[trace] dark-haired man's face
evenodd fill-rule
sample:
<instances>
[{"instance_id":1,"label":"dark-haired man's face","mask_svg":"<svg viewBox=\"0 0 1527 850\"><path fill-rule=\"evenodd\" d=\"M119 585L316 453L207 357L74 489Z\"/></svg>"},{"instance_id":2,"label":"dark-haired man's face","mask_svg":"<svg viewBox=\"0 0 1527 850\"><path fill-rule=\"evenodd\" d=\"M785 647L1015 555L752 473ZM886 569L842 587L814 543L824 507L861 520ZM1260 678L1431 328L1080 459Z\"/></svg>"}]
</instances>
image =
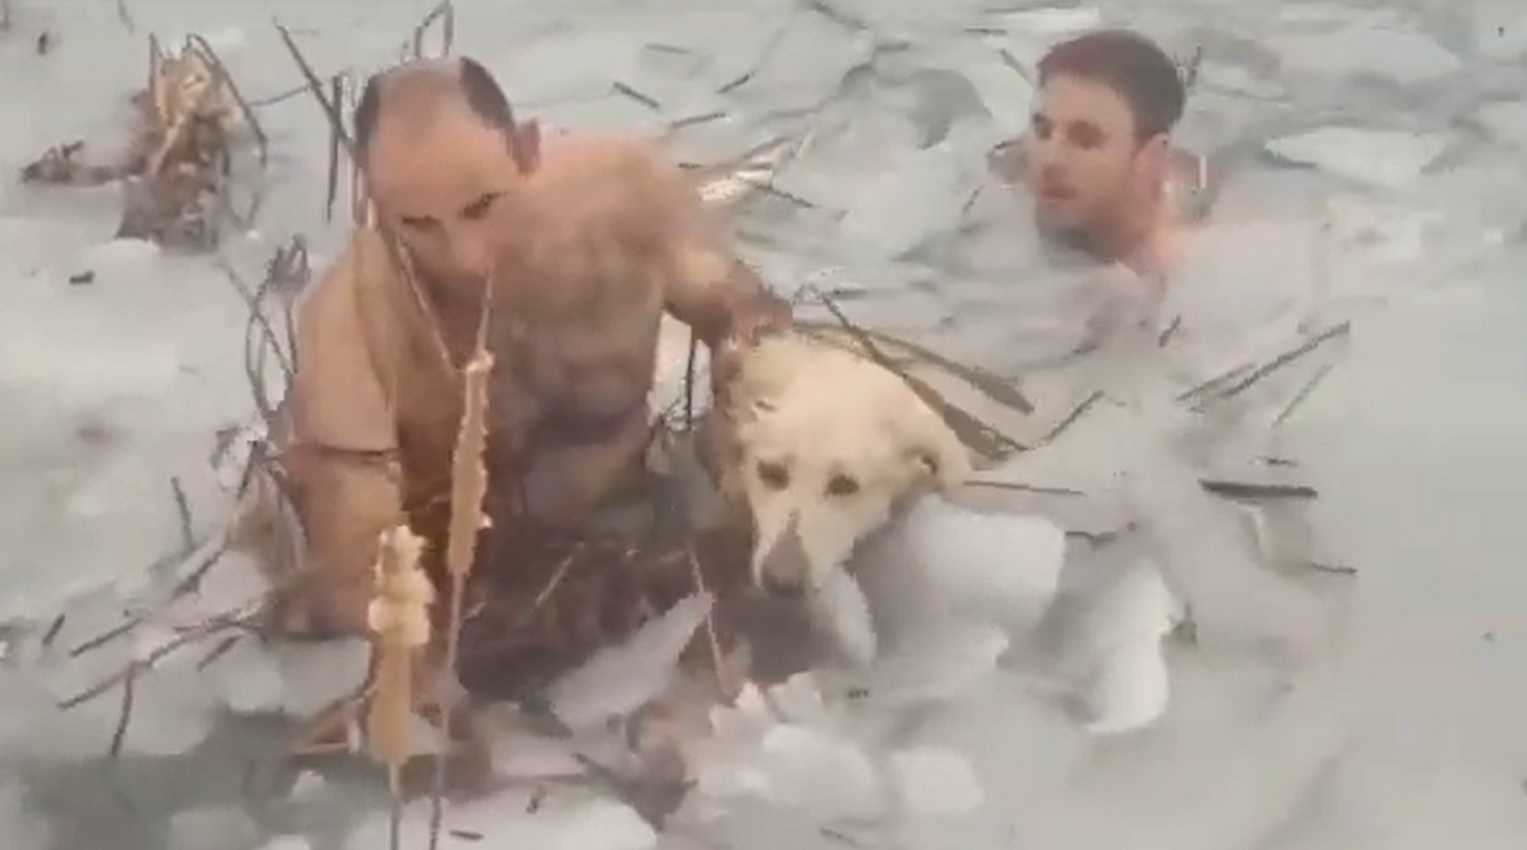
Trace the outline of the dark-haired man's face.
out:
<instances>
[{"instance_id":1,"label":"dark-haired man's face","mask_svg":"<svg viewBox=\"0 0 1527 850\"><path fill-rule=\"evenodd\" d=\"M497 254L500 228L494 222L505 199L523 178L512 152L510 132L487 125L462 102L436 104L437 112L426 121L408 114L408 104L393 104L379 121L367 162L367 182L381 225L396 235L409 252L417 269L447 296L476 298Z\"/></svg>"},{"instance_id":2,"label":"dark-haired man's face","mask_svg":"<svg viewBox=\"0 0 1527 850\"><path fill-rule=\"evenodd\" d=\"M1057 74L1049 79L1036 94L1031 130L1026 139L1026 179L1034 195L1039 223L1046 230L1068 232L1096 239L1130 217L1131 206L1140 202L1146 167L1129 103L1107 84L1071 74Z\"/></svg>"}]
</instances>

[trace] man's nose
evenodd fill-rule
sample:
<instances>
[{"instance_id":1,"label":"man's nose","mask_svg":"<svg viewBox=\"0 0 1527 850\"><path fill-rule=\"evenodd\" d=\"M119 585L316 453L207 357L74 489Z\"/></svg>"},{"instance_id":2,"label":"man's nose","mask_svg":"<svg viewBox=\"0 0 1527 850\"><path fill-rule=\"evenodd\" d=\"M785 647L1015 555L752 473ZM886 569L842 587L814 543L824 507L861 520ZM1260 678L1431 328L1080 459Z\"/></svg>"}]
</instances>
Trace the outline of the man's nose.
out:
<instances>
[{"instance_id":1,"label":"man's nose","mask_svg":"<svg viewBox=\"0 0 1527 850\"><path fill-rule=\"evenodd\" d=\"M464 273L477 277L486 277L493 268L495 257L494 244L489 231L484 227L477 226L459 229L453 236L451 248L456 262Z\"/></svg>"}]
</instances>

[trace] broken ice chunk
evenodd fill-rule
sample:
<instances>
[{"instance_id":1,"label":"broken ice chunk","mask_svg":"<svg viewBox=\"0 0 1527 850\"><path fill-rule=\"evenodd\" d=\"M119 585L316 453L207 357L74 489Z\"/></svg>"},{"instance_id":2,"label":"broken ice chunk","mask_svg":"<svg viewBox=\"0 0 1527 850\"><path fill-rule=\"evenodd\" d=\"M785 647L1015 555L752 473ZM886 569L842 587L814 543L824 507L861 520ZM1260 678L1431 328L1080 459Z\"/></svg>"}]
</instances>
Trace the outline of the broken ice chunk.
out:
<instances>
[{"instance_id":1,"label":"broken ice chunk","mask_svg":"<svg viewBox=\"0 0 1527 850\"><path fill-rule=\"evenodd\" d=\"M1165 711L1169 693L1169 678L1160 642L1185 616L1184 607L1166 585L1161 572L1148 562L1138 562L1126 570L1099 598L1085 620L1082 655L1084 700L1090 719L1085 728L1096 734L1111 734L1135 730L1151 724Z\"/></svg>"},{"instance_id":2,"label":"broken ice chunk","mask_svg":"<svg viewBox=\"0 0 1527 850\"><path fill-rule=\"evenodd\" d=\"M159 756L181 755L192 750L208 736L216 720L217 700L203 685L193 668L185 667L166 669L156 668L137 677L134 683L134 698L123 740L124 751ZM103 697L109 704L116 701L114 697Z\"/></svg>"},{"instance_id":3,"label":"broken ice chunk","mask_svg":"<svg viewBox=\"0 0 1527 850\"><path fill-rule=\"evenodd\" d=\"M301 718L311 717L337 700L355 692L365 679L370 657L370 642L364 639L353 638L313 643L276 644L272 651L282 676L282 710L288 715Z\"/></svg>"},{"instance_id":4,"label":"broken ice chunk","mask_svg":"<svg viewBox=\"0 0 1527 850\"><path fill-rule=\"evenodd\" d=\"M1390 80L1400 85L1412 85L1457 72L1463 66L1457 57L1427 35L1397 29L1368 26L1358 23L1330 33L1316 34L1300 33L1277 40L1274 45L1280 53L1284 70L1288 73L1337 76L1368 75Z\"/></svg>"},{"instance_id":5,"label":"broken ice chunk","mask_svg":"<svg viewBox=\"0 0 1527 850\"><path fill-rule=\"evenodd\" d=\"M924 496L860 556L863 565L858 572L877 619L885 622L881 630L898 636L915 632L916 625L939 621L947 617L972 618L1016 632L1026 631L1036 622L1055 596L1066 543L1062 529L1044 517L969 508L935 495Z\"/></svg>"},{"instance_id":6,"label":"broken ice chunk","mask_svg":"<svg viewBox=\"0 0 1527 850\"><path fill-rule=\"evenodd\" d=\"M255 714L279 711L283 706L284 686L282 674L276 659L255 640L242 639L220 658L214 662L204 674L211 679L213 689L230 711L236 714Z\"/></svg>"},{"instance_id":7,"label":"broken ice chunk","mask_svg":"<svg viewBox=\"0 0 1527 850\"><path fill-rule=\"evenodd\" d=\"M836 648L850 666L863 668L874 662L877 651L877 637L868 602L858 582L842 568L835 568L827 576L822 586L808 597L812 620L832 637Z\"/></svg>"},{"instance_id":8,"label":"broken ice chunk","mask_svg":"<svg viewBox=\"0 0 1527 850\"><path fill-rule=\"evenodd\" d=\"M681 654L710 612L712 597L707 593L698 593L678 602L660 617L647 624L624 644L602 650L582 666L556 681L547 690L553 711L562 722L574 730L589 728L614 716L624 716L657 697L667 686Z\"/></svg>"},{"instance_id":9,"label":"broken ice chunk","mask_svg":"<svg viewBox=\"0 0 1527 850\"><path fill-rule=\"evenodd\" d=\"M1009 31L1050 37L1076 33L1099 26L1102 20L1101 12L1094 6L1057 7L1014 12L996 17L997 21Z\"/></svg>"},{"instance_id":10,"label":"broken ice chunk","mask_svg":"<svg viewBox=\"0 0 1527 850\"><path fill-rule=\"evenodd\" d=\"M954 751L935 748L904 749L890 755L890 768L906 804L916 815L931 816L966 814L978 808L985 799L983 790L971 766L964 756Z\"/></svg>"},{"instance_id":11,"label":"broken ice chunk","mask_svg":"<svg viewBox=\"0 0 1527 850\"><path fill-rule=\"evenodd\" d=\"M815 729L781 724L765 734L761 747L761 767L767 777L767 797L776 804L805 810L823 818L874 818L885 811L884 787L866 754L852 743Z\"/></svg>"},{"instance_id":12,"label":"broken ice chunk","mask_svg":"<svg viewBox=\"0 0 1527 850\"><path fill-rule=\"evenodd\" d=\"M870 32L848 28L819 11L803 11L794 15L782 34L765 46L766 53L750 79L733 90L740 95L753 95L765 100L771 109L784 110L813 106L822 102L834 92L847 72L864 61L873 49L874 39Z\"/></svg>"},{"instance_id":13,"label":"broken ice chunk","mask_svg":"<svg viewBox=\"0 0 1527 850\"><path fill-rule=\"evenodd\" d=\"M1412 181L1447 149L1450 140L1444 135L1333 126L1270 141L1265 147L1269 152L1288 161L1315 166L1338 176L1387 188L1398 188Z\"/></svg>"}]
</instances>

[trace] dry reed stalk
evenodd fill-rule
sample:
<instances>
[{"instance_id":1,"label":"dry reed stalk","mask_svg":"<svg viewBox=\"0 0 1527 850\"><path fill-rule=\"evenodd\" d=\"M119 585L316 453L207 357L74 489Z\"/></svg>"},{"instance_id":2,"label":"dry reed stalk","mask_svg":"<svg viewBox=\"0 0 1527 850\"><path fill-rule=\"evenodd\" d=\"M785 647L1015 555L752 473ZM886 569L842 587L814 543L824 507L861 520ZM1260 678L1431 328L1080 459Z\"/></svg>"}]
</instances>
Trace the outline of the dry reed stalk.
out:
<instances>
[{"instance_id":1,"label":"dry reed stalk","mask_svg":"<svg viewBox=\"0 0 1527 850\"><path fill-rule=\"evenodd\" d=\"M199 53L204 63L212 70L216 77L213 86L222 85L227 87L228 92L234 99L256 139L261 166L268 164L269 141L250 104L243 95L236 83L217 53L203 37L195 33L187 37L187 43Z\"/></svg>"},{"instance_id":2,"label":"dry reed stalk","mask_svg":"<svg viewBox=\"0 0 1527 850\"><path fill-rule=\"evenodd\" d=\"M486 444L486 416L489 380L494 362L493 354L487 349L487 335L491 316L494 276L490 275L485 283L473 355L463 370L463 408L452 460L451 515L447 541L446 564L451 580L449 618L446 637L445 676L455 677L466 582L474 562L478 533L489 524L481 508L487 488L487 476L483 458ZM441 801L445 777L445 758L437 755L431 797L430 848L437 847L442 815ZM442 736L449 746L451 739L451 718L455 708L452 699L440 699Z\"/></svg>"},{"instance_id":3,"label":"dry reed stalk","mask_svg":"<svg viewBox=\"0 0 1527 850\"><path fill-rule=\"evenodd\" d=\"M338 186L340 147L338 135L331 131L329 151L329 164L327 182L327 191L325 209L325 222L332 222L333 210L337 194ZM331 80L331 93L332 101L337 108L343 98L345 74L336 74Z\"/></svg>"},{"instance_id":4,"label":"dry reed stalk","mask_svg":"<svg viewBox=\"0 0 1527 850\"><path fill-rule=\"evenodd\" d=\"M430 635L429 607L434 599L434 586L418 564L424 541L403 523L383 532L375 573L376 594L367 610L368 625L373 633L376 658L374 690L368 710L366 724L368 747L388 768L390 789L395 799L401 795L400 774L413 749L409 731L413 712L413 671L416 652L428 643Z\"/></svg>"},{"instance_id":5,"label":"dry reed stalk","mask_svg":"<svg viewBox=\"0 0 1527 850\"><path fill-rule=\"evenodd\" d=\"M345 129L343 120L338 110L339 104L330 102L323 93L323 85L296 44L289 30L279 22L274 24L307 83L309 90L322 108L331 125L331 129L349 156L354 159L354 144L349 134Z\"/></svg>"},{"instance_id":6,"label":"dry reed stalk","mask_svg":"<svg viewBox=\"0 0 1527 850\"><path fill-rule=\"evenodd\" d=\"M453 46L455 23L455 12L452 0L444 0L427 14L414 31L412 46L414 58L423 58L423 40L427 31L436 21L440 21L442 34L442 48L440 56L444 57L450 54Z\"/></svg>"}]
</instances>

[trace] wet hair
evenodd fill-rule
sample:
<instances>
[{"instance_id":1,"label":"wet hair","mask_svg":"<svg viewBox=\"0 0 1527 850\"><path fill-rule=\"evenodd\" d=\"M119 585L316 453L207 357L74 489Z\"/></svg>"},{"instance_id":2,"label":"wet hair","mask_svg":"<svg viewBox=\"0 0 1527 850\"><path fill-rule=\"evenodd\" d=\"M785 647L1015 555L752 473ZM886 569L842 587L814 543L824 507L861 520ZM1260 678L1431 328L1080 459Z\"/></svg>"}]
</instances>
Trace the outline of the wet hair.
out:
<instances>
[{"instance_id":1,"label":"wet hair","mask_svg":"<svg viewBox=\"0 0 1527 850\"><path fill-rule=\"evenodd\" d=\"M1041 60L1038 67L1040 84L1057 75L1069 74L1102 83L1117 92L1129 106L1133 115L1137 138L1142 141L1170 130L1183 115L1185 90L1175 65L1159 46L1143 36L1128 30L1110 29L1092 32L1054 46Z\"/></svg>"},{"instance_id":2,"label":"wet hair","mask_svg":"<svg viewBox=\"0 0 1527 850\"><path fill-rule=\"evenodd\" d=\"M459 61L459 80L464 98L471 111L489 127L506 131L514 130L513 112L507 98L490 72L481 63L463 56ZM368 79L353 115L354 139L357 160L363 161L374 136L379 117L382 81L385 72L374 74ZM514 137L510 133L511 145Z\"/></svg>"}]
</instances>

